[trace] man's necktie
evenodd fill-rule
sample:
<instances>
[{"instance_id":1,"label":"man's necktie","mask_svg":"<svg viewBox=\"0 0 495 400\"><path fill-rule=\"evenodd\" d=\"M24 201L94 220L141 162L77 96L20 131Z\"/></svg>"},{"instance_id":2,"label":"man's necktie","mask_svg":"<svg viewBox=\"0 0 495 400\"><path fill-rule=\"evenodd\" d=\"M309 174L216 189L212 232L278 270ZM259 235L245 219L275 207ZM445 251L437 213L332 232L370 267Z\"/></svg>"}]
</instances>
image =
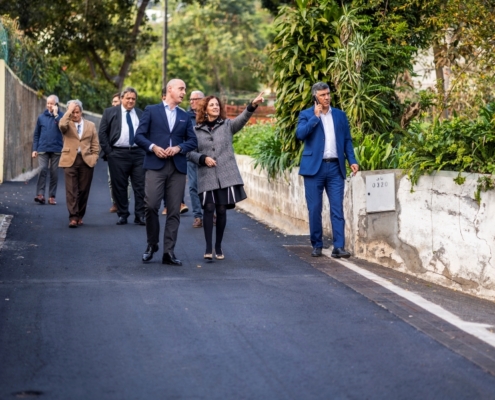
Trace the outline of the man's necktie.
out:
<instances>
[{"instance_id":1,"label":"man's necktie","mask_svg":"<svg viewBox=\"0 0 495 400\"><path fill-rule=\"evenodd\" d=\"M80 137L81 134L81 124L77 124L77 132Z\"/></svg>"},{"instance_id":2,"label":"man's necktie","mask_svg":"<svg viewBox=\"0 0 495 400\"><path fill-rule=\"evenodd\" d=\"M128 125L129 131L129 145L132 146L133 146L134 142L134 129L131 118L129 109L126 112L126 120Z\"/></svg>"}]
</instances>

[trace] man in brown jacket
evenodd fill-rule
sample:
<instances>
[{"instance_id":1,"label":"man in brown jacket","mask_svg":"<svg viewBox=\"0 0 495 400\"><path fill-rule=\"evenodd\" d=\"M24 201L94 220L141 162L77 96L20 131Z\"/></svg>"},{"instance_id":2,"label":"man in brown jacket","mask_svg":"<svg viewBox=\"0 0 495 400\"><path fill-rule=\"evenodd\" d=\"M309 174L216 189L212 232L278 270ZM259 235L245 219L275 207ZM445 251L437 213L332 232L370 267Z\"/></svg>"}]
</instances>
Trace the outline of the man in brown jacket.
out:
<instances>
[{"instance_id":1,"label":"man in brown jacket","mask_svg":"<svg viewBox=\"0 0 495 400\"><path fill-rule=\"evenodd\" d=\"M63 147L59 165L64 169L66 192L66 199L70 222L68 227L75 228L83 224L83 218L85 214L94 170L99 154L99 143L97 131L93 123L82 118L83 105L79 100L72 100L67 103L68 107L67 111L61 120L59 124L60 129L63 135Z\"/></svg>"}]
</instances>

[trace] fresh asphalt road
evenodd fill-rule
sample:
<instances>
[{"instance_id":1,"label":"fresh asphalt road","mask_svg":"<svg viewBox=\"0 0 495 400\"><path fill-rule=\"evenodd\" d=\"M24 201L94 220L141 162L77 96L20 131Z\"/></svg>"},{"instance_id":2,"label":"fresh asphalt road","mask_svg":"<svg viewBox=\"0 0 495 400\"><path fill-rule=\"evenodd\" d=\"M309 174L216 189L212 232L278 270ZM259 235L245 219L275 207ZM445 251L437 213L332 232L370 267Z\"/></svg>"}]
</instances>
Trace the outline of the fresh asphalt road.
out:
<instances>
[{"instance_id":1,"label":"fresh asphalt road","mask_svg":"<svg viewBox=\"0 0 495 400\"><path fill-rule=\"evenodd\" d=\"M495 377L403 321L385 309L291 253L283 246L308 245L308 237L285 237L241 213L230 210L223 249L227 259L206 263L202 258L204 251L203 230L193 228L191 211L182 217L176 254L183 262L182 268L160 264L160 255L146 265L140 260L146 246L145 228L131 223L125 226L116 226L117 215L107 212L110 206L105 163L97 164L84 227L69 230L62 171L56 206L34 204L35 178L28 183L8 182L0 185L0 213L14 215L0 257L0 398L88 399L495 399Z\"/></svg>"}]
</instances>

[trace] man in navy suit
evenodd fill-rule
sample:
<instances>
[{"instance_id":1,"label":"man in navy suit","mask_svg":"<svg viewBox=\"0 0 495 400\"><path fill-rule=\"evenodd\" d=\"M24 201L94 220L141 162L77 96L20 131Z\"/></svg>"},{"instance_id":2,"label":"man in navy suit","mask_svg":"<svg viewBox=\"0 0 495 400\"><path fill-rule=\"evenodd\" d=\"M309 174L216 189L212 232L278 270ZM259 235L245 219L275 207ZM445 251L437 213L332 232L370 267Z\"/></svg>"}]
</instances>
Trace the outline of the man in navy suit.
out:
<instances>
[{"instance_id":1,"label":"man in navy suit","mask_svg":"<svg viewBox=\"0 0 495 400\"><path fill-rule=\"evenodd\" d=\"M145 184L145 208L147 239L148 245L142 257L143 262L150 261L158 248L160 226L158 211L164 193L167 200L167 218L165 227L162 263L179 266L183 263L176 258L174 251L180 222L180 207L185 187L187 170L187 163L186 154L197 147L197 141L191 120L187 113L178 106L182 101L186 93L186 85L181 79L171 79L161 93L165 98L161 103L146 107L140 120L139 126L136 132L135 142L147 152L144 161L144 167L146 171Z\"/></svg>"},{"instance_id":2,"label":"man in navy suit","mask_svg":"<svg viewBox=\"0 0 495 400\"><path fill-rule=\"evenodd\" d=\"M310 237L313 248L311 255L315 257L321 256L323 244L322 233L322 201L323 189L327 194L330 205L330 214L333 236L333 246L332 257L339 258L350 258L350 253L345 250L345 224L343 208L343 202L346 172L345 159L349 162L353 174L357 173L359 168L354 153L348 120L345 113L338 109L330 107L330 88L326 83L318 82L312 88L314 106L302 111L299 116L296 134L298 139L304 141L304 145L299 174L304 177L305 193L309 214Z\"/></svg>"},{"instance_id":3,"label":"man in navy suit","mask_svg":"<svg viewBox=\"0 0 495 400\"><path fill-rule=\"evenodd\" d=\"M129 177L134 191L135 207L135 216L134 223L145 226L144 183L144 171L142 167L145 153L135 142L135 132L138 127L142 111L135 107L137 96L136 90L131 87L126 87L121 94L121 105L105 109L99 126L99 140L103 154L103 158L107 160L110 174L113 200L116 204L118 217L117 225L125 225L130 214L128 208L129 204L128 185Z\"/></svg>"}]
</instances>

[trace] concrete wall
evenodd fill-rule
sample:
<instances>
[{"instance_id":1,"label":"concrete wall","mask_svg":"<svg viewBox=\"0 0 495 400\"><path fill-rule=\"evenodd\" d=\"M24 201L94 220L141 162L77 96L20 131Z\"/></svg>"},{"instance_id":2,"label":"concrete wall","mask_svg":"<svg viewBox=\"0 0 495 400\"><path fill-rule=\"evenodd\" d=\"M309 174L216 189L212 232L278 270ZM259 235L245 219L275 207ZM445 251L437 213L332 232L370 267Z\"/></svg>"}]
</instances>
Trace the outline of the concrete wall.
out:
<instances>
[{"instance_id":1,"label":"concrete wall","mask_svg":"<svg viewBox=\"0 0 495 400\"><path fill-rule=\"evenodd\" d=\"M345 198L346 232L346 247L357 257L416 276L429 281L474 295L495 301L495 238L495 191L483 192L480 206L474 199L478 174L465 174L466 182L459 186L453 180L458 173L442 172L422 177L412 193L410 181L398 170L361 172L346 183ZM266 173L254 169L251 157L237 156L238 162L245 184L245 188L249 198L238 204L240 208L287 234L309 234L308 220L303 181L295 170L276 180L268 180ZM368 213L366 209L366 179L371 175L395 173L396 211ZM331 238L328 204L325 200L323 214L325 236Z\"/></svg>"},{"instance_id":2,"label":"concrete wall","mask_svg":"<svg viewBox=\"0 0 495 400\"><path fill-rule=\"evenodd\" d=\"M4 157L1 163L3 170L0 174L0 181L10 180L23 173L37 167L37 161L33 161L31 154L33 132L36 124L37 117L46 107L46 100L38 96L36 92L21 82L6 65L4 60L0 60L0 80L3 79L3 82L0 81L0 87L4 87L4 92L0 94L0 115L4 116L0 118L0 141L4 147L3 151L0 154Z\"/></svg>"},{"instance_id":3,"label":"concrete wall","mask_svg":"<svg viewBox=\"0 0 495 400\"><path fill-rule=\"evenodd\" d=\"M37 159L31 159L33 134L38 116L46 109L46 97L42 96L21 82L5 63L4 60L0 60L0 158L0 182L13 180L20 176L32 176L27 172L36 170L38 166ZM84 111L84 118L94 122L98 129L101 115ZM65 105L60 103L61 110L65 111Z\"/></svg>"}]
</instances>

